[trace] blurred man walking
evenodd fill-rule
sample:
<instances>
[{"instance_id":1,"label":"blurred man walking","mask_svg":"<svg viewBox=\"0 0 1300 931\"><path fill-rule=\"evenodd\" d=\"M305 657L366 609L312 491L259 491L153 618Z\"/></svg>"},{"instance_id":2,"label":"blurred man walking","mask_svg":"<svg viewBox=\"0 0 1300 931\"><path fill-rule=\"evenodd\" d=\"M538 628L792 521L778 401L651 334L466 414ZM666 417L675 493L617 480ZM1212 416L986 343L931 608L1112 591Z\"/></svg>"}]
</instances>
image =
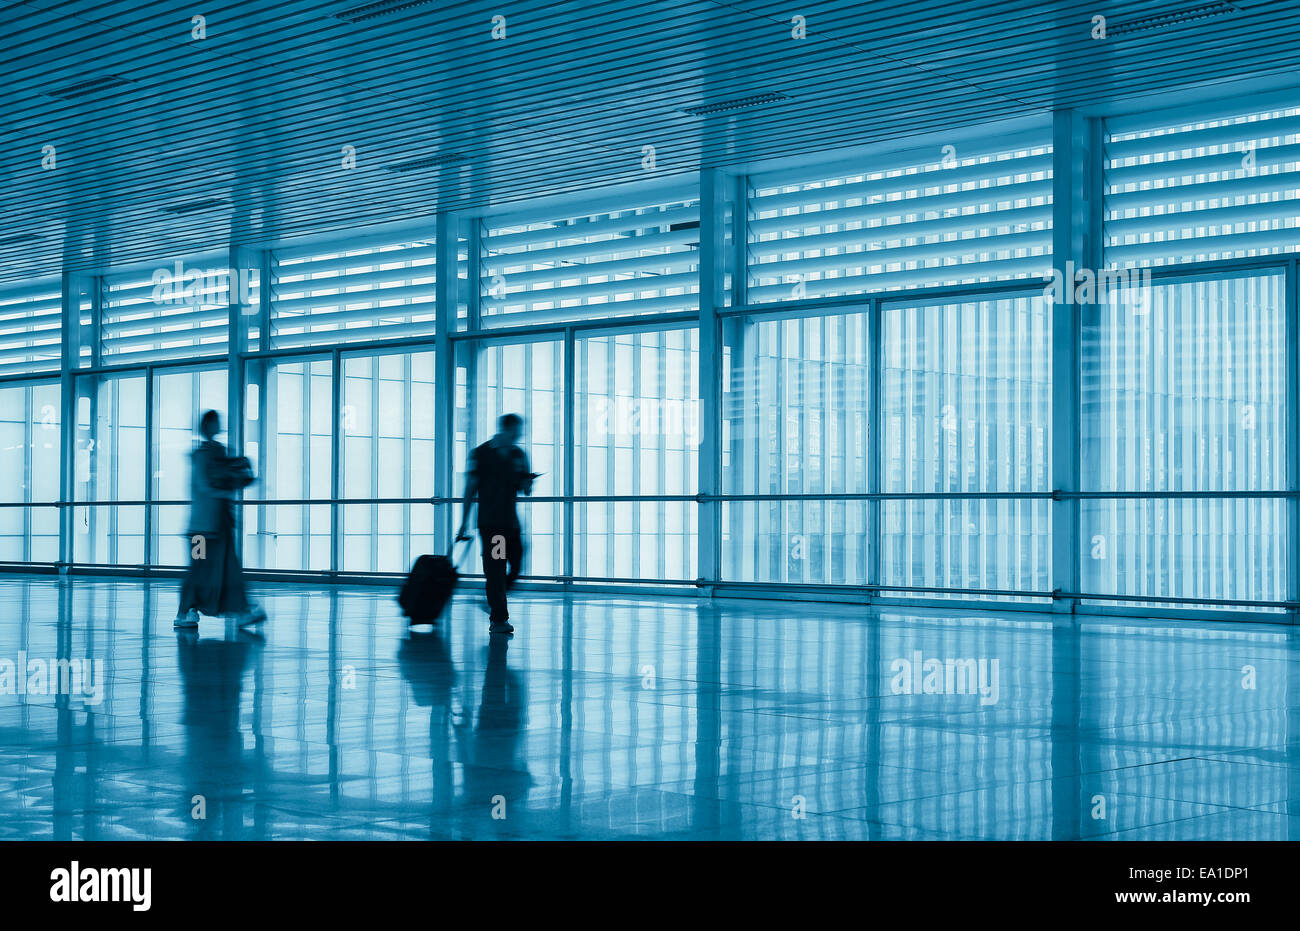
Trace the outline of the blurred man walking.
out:
<instances>
[{"instance_id":1,"label":"blurred man walking","mask_svg":"<svg viewBox=\"0 0 1300 931\"><path fill-rule=\"evenodd\" d=\"M531 472L528 457L518 445L523 429L523 417L509 412L499 419L498 432L487 442L475 448L470 456L462 519L457 535L457 540L467 540L470 512L476 497L478 501L478 525L490 613L491 633L512 633L514 628L509 622L506 594L520 575L524 553L520 521L515 508L518 493L530 494L536 474Z\"/></svg>"}]
</instances>

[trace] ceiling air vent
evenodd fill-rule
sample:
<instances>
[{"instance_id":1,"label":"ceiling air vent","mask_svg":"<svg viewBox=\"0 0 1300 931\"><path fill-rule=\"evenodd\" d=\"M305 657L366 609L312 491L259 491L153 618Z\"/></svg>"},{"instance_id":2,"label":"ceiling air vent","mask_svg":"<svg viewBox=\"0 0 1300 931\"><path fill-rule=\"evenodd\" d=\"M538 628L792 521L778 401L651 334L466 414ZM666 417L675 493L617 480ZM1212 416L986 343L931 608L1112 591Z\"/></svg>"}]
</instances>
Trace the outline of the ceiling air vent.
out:
<instances>
[{"instance_id":1,"label":"ceiling air vent","mask_svg":"<svg viewBox=\"0 0 1300 931\"><path fill-rule=\"evenodd\" d=\"M36 234L28 232L29 233L22 233L0 238L0 247L5 247L26 244L40 240L42 237Z\"/></svg>"},{"instance_id":2,"label":"ceiling air vent","mask_svg":"<svg viewBox=\"0 0 1300 931\"><path fill-rule=\"evenodd\" d=\"M464 161L463 156L458 153L452 152L406 160L386 166L386 170L399 173L403 173L439 167L444 165Z\"/></svg>"},{"instance_id":3,"label":"ceiling air vent","mask_svg":"<svg viewBox=\"0 0 1300 931\"><path fill-rule=\"evenodd\" d=\"M680 112L693 116L703 116L766 105L767 104L791 99L786 95L780 92L769 92L759 94L719 101L712 103L683 108Z\"/></svg>"},{"instance_id":4,"label":"ceiling air vent","mask_svg":"<svg viewBox=\"0 0 1300 931\"><path fill-rule=\"evenodd\" d=\"M379 0L372 2L350 7L331 14L333 18L347 23L354 24L389 15L422 6L429 5L434 0Z\"/></svg>"},{"instance_id":5,"label":"ceiling air vent","mask_svg":"<svg viewBox=\"0 0 1300 931\"><path fill-rule=\"evenodd\" d=\"M1213 0L1208 2L1133 19L1114 22L1107 27L1107 35L1111 37L1120 37L1192 23L1241 12L1237 5L1227 0Z\"/></svg>"},{"instance_id":6,"label":"ceiling air vent","mask_svg":"<svg viewBox=\"0 0 1300 931\"><path fill-rule=\"evenodd\" d=\"M47 92L47 96L64 99L72 99L112 90L134 82L119 75L104 75L88 79Z\"/></svg>"},{"instance_id":7,"label":"ceiling air vent","mask_svg":"<svg viewBox=\"0 0 1300 931\"><path fill-rule=\"evenodd\" d=\"M184 215L206 211L227 205L227 200L220 198L208 198L162 207L163 211L175 215Z\"/></svg>"}]
</instances>

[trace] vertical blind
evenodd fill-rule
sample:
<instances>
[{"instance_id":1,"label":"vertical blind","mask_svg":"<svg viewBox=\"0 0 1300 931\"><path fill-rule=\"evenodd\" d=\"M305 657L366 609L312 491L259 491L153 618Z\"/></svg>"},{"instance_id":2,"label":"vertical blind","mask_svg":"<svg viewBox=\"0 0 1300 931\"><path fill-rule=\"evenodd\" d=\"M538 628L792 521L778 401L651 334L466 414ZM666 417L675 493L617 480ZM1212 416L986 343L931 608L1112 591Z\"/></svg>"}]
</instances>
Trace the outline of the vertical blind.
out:
<instances>
[{"instance_id":1,"label":"vertical blind","mask_svg":"<svg viewBox=\"0 0 1300 931\"><path fill-rule=\"evenodd\" d=\"M1040 296L912 307L887 307L882 314L883 491L904 494L1027 492L1050 492L1051 305ZM1050 591L1051 524L1049 502L1041 499L954 498L889 500L882 503L882 578L889 584L924 587Z\"/></svg>"},{"instance_id":2,"label":"vertical blind","mask_svg":"<svg viewBox=\"0 0 1300 931\"><path fill-rule=\"evenodd\" d=\"M868 314L856 313L776 320L748 316L725 323L723 418L723 488L728 494L783 495L865 493L869 491L870 353ZM723 567L729 581L856 584L866 583L870 544L866 501L788 499L726 502L723 507Z\"/></svg>"},{"instance_id":3,"label":"vertical blind","mask_svg":"<svg viewBox=\"0 0 1300 931\"><path fill-rule=\"evenodd\" d=\"M251 376L262 386L258 404L246 408L245 451L253 461L260 480L245 490L245 500L306 499L313 503L275 504L247 506L242 510L245 535L244 564L252 568L325 570L331 567L332 525L330 499L333 471L338 468L331 451L334 427L333 363L329 357L299 360L273 360Z\"/></svg>"},{"instance_id":4,"label":"vertical blind","mask_svg":"<svg viewBox=\"0 0 1300 931\"><path fill-rule=\"evenodd\" d=\"M48 379L35 383L0 384L0 502L57 502L60 497L61 433L60 386L57 380ZM17 508L0 508L0 562L54 561L58 559L60 532L57 507Z\"/></svg>"},{"instance_id":5,"label":"vertical blind","mask_svg":"<svg viewBox=\"0 0 1300 931\"><path fill-rule=\"evenodd\" d=\"M479 344L463 343L458 347L454 450L456 475L454 494L463 494L469 452L495 434L501 414L516 413L524 418L522 445L526 451L533 471L541 474L532 487L532 497L520 496L518 509L528 538L527 575L557 576L564 568L563 503L536 500L564 495L565 439L568 428L565 412L565 346L562 340L547 337L534 340ZM466 561L466 571L479 571L481 563ZM460 506L454 508L454 519L461 518Z\"/></svg>"},{"instance_id":6,"label":"vertical blind","mask_svg":"<svg viewBox=\"0 0 1300 931\"><path fill-rule=\"evenodd\" d=\"M1231 599L1283 599L1286 594L1286 535L1284 502L1278 498L1167 497L1168 492L1274 492L1287 488L1285 440L1288 412L1284 352L1284 275L1274 274L1150 285L1150 299L1135 307L1117 299L1095 307L1083 330L1082 363L1083 409L1081 424L1084 488L1094 491L1144 492L1147 497L1086 500L1081 513L1085 531L1082 558L1087 590L1100 593Z\"/></svg>"},{"instance_id":7,"label":"vertical blind","mask_svg":"<svg viewBox=\"0 0 1300 931\"><path fill-rule=\"evenodd\" d=\"M673 330L594 336L575 341L574 494L579 495L691 495L697 491L702 426L699 396L699 347L698 330ZM689 579L696 578L697 506L693 501L632 501L582 502L575 507L574 574L600 578Z\"/></svg>"},{"instance_id":8,"label":"vertical blind","mask_svg":"<svg viewBox=\"0 0 1300 931\"><path fill-rule=\"evenodd\" d=\"M434 494L435 430L435 351L351 355L343 357L339 485L344 499L426 497ZM342 567L345 571L405 572L420 553L434 551L435 509L424 504L354 503L341 507Z\"/></svg>"}]
</instances>

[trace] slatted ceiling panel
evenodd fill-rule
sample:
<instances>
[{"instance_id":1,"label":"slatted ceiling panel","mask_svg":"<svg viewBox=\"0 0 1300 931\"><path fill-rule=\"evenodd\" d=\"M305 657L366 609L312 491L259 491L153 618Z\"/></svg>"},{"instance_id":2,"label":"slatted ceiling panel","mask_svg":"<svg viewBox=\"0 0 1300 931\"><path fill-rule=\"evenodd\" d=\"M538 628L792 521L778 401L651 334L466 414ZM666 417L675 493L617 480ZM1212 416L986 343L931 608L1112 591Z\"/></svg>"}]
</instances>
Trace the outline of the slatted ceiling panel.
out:
<instances>
[{"instance_id":1,"label":"slatted ceiling panel","mask_svg":"<svg viewBox=\"0 0 1300 931\"><path fill-rule=\"evenodd\" d=\"M160 258L197 248L341 231L426 215L428 211L517 203L540 192L581 191L641 178L640 145L656 144L662 175L686 176L702 163L721 167L810 154L922 133L1290 68L1300 48L1300 6L1288 0L1241 0L1239 14L1098 43L1075 7L1024 0L995 0L980 4L927 0L896 7L815 0L799 8L810 24L807 40L790 38L790 11L774 3L679 0L655 5L541 0L511 4L507 40L490 39L491 3L460 3L418 7L352 25L327 15L345 5L303 1L228 3L206 8L208 39L189 40L190 9L164 3L28 0L0 8L0 54L9 65L0 95L0 151L37 153L51 139L59 144L58 172L19 169L0 209L0 226L60 231L82 220L112 235L66 241L57 233L36 244L0 249L0 279L21 282L63 261L87 269ZM793 101L703 118L684 115L684 107L776 90ZM391 162L448 152L465 154L465 163L401 175L383 169ZM129 79L118 88L69 101L48 92L105 74ZM1170 6L1144 0L1103 0L1097 8L1114 22ZM208 212L176 216L159 208L196 197L195 188L228 204ZM358 146L358 168L338 169L339 146Z\"/></svg>"},{"instance_id":2,"label":"slatted ceiling panel","mask_svg":"<svg viewBox=\"0 0 1300 931\"><path fill-rule=\"evenodd\" d=\"M271 309L271 343L274 348L285 348L319 342L322 333L329 332L332 340L349 342L433 334L436 311L436 243L431 237L414 241L372 245L364 248L330 252L317 245L278 250L274 255L274 288Z\"/></svg>"},{"instance_id":3,"label":"slatted ceiling panel","mask_svg":"<svg viewBox=\"0 0 1300 931\"><path fill-rule=\"evenodd\" d=\"M61 282L58 278L29 284L0 287L0 375L59 369L62 349L62 311Z\"/></svg>"},{"instance_id":4,"label":"slatted ceiling panel","mask_svg":"<svg viewBox=\"0 0 1300 931\"><path fill-rule=\"evenodd\" d=\"M1051 148L1045 132L996 145L987 142L957 145L950 167L943 167L941 147L923 155L903 154L854 174L793 183L788 175L751 175L748 219L749 300L756 303L785 300L798 296L817 297L970 282L1042 276L1051 261Z\"/></svg>"},{"instance_id":5,"label":"slatted ceiling panel","mask_svg":"<svg viewBox=\"0 0 1300 931\"><path fill-rule=\"evenodd\" d=\"M485 327L509 317L509 324L602 316L698 310L699 202L693 202L639 205L605 213L514 225L508 215L489 217L482 236L480 309Z\"/></svg>"},{"instance_id":6,"label":"slatted ceiling panel","mask_svg":"<svg viewBox=\"0 0 1300 931\"><path fill-rule=\"evenodd\" d=\"M101 336L102 355L106 363L118 364L227 353L232 280L228 268L203 265L199 258L153 270L105 276ZM234 276L235 298L254 308L257 304L259 283L255 273Z\"/></svg>"},{"instance_id":7,"label":"slatted ceiling panel","mask_svg":"<svg viewBox=\"0 0 1300 931\"><path fill-rule=\"evenodd\" d=\"M1107 121L1104 236L1106 264L1113 266L1146 266L1292 252L1300 246L1300 91L1286 104L1262 111L1243 102L1236 113L1215 112L1213 119L1196 118L1183 109L1163 118L1158 114Z\"/></svg>"}]
</instances>

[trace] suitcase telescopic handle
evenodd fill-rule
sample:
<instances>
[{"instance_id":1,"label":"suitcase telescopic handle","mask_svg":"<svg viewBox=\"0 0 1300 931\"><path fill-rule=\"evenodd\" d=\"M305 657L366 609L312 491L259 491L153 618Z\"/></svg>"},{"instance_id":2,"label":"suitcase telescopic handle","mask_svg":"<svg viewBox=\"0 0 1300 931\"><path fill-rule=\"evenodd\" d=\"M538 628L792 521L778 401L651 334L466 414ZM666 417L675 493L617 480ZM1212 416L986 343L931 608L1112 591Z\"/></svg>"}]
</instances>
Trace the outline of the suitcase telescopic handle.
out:
<instances>
[{"instance_id":1,"label":"suitcase telescopic handle","mask_svg":"<svg viewBox=\"0 0 1300 931\"><path fill-rule=\"evenodd\" d=\"M457 569L460 561L456 557L456 552L457 544L463 542L466 544L465 548L462 552L461 559L470 551L470 545L472 542L473 537L468 537L462 540L457 539L453 541L447 557Z\"/></svg>"}]
</instances>

